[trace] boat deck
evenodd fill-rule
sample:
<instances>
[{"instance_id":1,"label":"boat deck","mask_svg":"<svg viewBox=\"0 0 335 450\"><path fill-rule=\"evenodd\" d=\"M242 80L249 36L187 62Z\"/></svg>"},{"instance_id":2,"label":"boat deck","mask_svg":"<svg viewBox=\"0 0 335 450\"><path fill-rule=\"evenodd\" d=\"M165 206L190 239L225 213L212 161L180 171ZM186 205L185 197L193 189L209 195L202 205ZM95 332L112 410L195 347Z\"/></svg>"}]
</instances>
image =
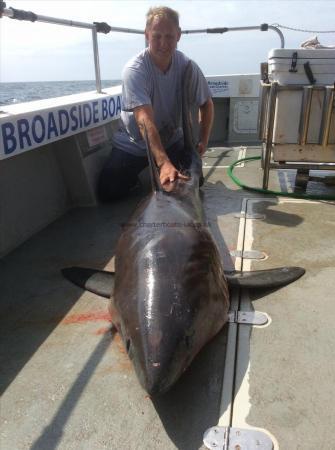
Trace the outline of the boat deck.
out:
<instances>
[{"instance_id":1,"label":"boat deck","mask_svg":"<svg viewBox=\"0 0 335 450\"><path fill-rule=\"evenodd\" d=\"M1 450L101 449L192 450L203 448L203 435L207 428L217 425L261 429L270 435L276 449L335 450L332 426L335 416L334 397L335 295L335 202L298 200L252 193L238 188L227 176L226 167L240 157L260 155L260 147L212 147L204 159L205 184L202 190L207 220L217 243L226 269L254 270L296 264L306 269L306 274L296 282L279 290L254 292L232 291L232 309L264 311L270 320L266 326L228 324L211 343L206 346L171 391L158 399L152 399L141 389L118 334L112 334L106 299L81 290L63 278L59 270L72 265L112 269L115 245L123 224L149 187L144 176L142 188L137 189L127 201L93 208L74 209L39 233L0 261L1 275ZM269 188L286 191L293 189L295 174L293 170L271 170ZM236 168L235 172L246 184L260 186L262 174L258 160ZM313 181L308 184L308 191L335 195L335 187ZM262 252L262 259L252 260L230 255L233 250ZM249 218L254 212L262 216L257 219Z\"/></svg>"}]
</instances>

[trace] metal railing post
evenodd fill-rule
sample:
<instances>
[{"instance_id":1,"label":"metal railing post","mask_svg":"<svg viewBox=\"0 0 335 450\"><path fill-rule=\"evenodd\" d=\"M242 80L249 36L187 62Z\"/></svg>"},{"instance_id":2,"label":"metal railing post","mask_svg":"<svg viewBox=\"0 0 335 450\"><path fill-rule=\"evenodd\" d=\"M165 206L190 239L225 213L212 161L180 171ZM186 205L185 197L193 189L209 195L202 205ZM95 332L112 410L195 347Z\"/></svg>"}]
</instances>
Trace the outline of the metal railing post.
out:
<instances>
[{"instance_id":1,"label":"metal railing post","mask_svg":"<svg viewBox=\"0 0 335 450\"><path fill-rule=\"evenodd\" d=\"M267 110L268 112L267 126L266 143L265 157L264 158L263 189L268 189L269 175L270 165L273 140L274 120L275 116L275 109L277 94L277 83L275 82L271 84L269 97L269 101Z\"/></svg>"},{"instance_id":2,"label":"metal railing post","mask_svg":"<svg viewBox=\"0 0 335 450\"><path fill-rule=\"evenodd\" d=\"M100 69L99 58L98 44L97 33L96 24L92 30L93 51L94 57L95 75L96 83L96 87L97 93L101 93L102 92L101 79Z\"/></svg>"},{"instance_id":3,"label":"metal railing post","mask_svg":"<svg viewBox=\"0 0 335 450\"><path fill-rule=\"evenodd\" d=\"M301 119L299 129L299 144L304 146L307 142L308 136L309 126L311 111L313 91L313 86L303 86L303 97L302 104Z\"/></svg>"},{"instance_id":4,"label":"metal railing post","mask_svg":"<svg viewBox=\"0 0 335 450\"><path fill-rule=\"evenodd\" d=\"M96 84L97 93L102 93L99 59L98 44L97 33L102 32L106 34L112 31L139 34L145 34L142 30L109 26L107 23L95 23L93 24L69 20L46 16L36 14L32 12L10 8L6 8L6 3L0 0L0 17L4 16L13 19L35 22L35 21L53 24L75 27L87 29L91 29L92 33L94 60ZM266 24L259 25L261 26L239 27L235 27L229 28L225 27L197 30L183 30L182 34L203 33L224 33L230 31L243 31L254 30L267 31L270 29L278 33L281 41L281 47L284 48L284 38L282 32L277 27Z\"/></svg>"},{"instance_id":5,"label":"metal railing post","mask_svg":"<svg viewBox=\"0 0 335 450\"><path fill-rule=\"evenodd\" d=\"M281 48L284 48L285 44L284 36L282 32L276 26L272 26L267 24L263 24L259 26L232 27L221 27L205 29L187 30L182 30L182 34L208 33L211 34L222 34L227 32L236 31L251 31L255 30L262 31L266 31L271 30L277 33L280 39Z\"/></svg>"},{"instance_id":6,"label":"metal railing post","mask_svg":"<svg viewBox=\"0 0 335 450\"><path fill-rule=\"evenodd\" d=\"M330 129L332 118L334 106L334 87L327 86L326 89L326 93L324 102L325 106L324 111L324 117L322 121L323 123L323 129L321 130L322 136L321 144L324 148L328 145Z\"/></svg>"},{"instance_id":7,"label":"metal railing post","mask_svg":"<svg viewBox=\"0 0 335 450\"><path fill-rule=\"evenodd\" d=\"M260 97L259 106L258 126L259 132L259 138L262 142L266 140L266 122L267 114L268 102L270 89L271 85L263 83L261 85Z\"/></svg>"}]
</instances>

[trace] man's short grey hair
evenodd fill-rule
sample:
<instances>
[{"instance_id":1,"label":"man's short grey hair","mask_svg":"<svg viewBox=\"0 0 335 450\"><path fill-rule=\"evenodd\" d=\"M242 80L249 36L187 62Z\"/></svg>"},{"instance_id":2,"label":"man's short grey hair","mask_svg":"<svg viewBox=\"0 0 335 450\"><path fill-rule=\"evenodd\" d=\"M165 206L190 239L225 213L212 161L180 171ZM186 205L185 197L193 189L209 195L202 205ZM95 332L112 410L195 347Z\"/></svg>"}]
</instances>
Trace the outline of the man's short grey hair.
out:
<instances>
[{"instance_id":1,"label":"man's short grey hair","mask_svg":"<svg viewBox=\"0 0 335 450\"><path fill-rule=\"evenodd\" d=\"M176 25L176 26L179 30L179 16L178 12L168 7L162 6L158 6L160 7L151 7L147 13L146 16L146 29L148 29L151 25L155 17L164 18L168 19L169 20Z\"/></svg>"}]
</instances>

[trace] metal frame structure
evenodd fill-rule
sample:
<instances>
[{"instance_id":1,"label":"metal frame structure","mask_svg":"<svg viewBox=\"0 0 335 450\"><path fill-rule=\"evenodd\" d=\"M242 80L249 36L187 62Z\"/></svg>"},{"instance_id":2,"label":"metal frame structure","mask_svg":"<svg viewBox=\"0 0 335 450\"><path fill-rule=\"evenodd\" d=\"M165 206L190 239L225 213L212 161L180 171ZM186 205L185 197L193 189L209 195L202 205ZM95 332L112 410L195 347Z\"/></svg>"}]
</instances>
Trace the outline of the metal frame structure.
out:
<instances>
[{"instance_id":1,"label":"metal frame structure","mask_svg":"<svg viewBox=\"0 0 335 450\"><path fill-rule=\"evenodd\" d=\"M330 129L334 112L334 86L294 85L280 85L276 82L270 83L261 83L261 92L259 122L260 138L263 142L262 162L263 174L263 189L267 189L269 180L269 172L270 168L302 169L307 170L335 170L335 144L329 142ZM291 144L300 149L309 145L308 140L308 134L311 114L312 98L313 92L317 90L321 91L325 91L325 95L323 104L321 124L319 134L318 142L312 145L320 151L328 147L334 148L334 162L323 162L309 161L304 158L299 161L274 161L273 154L276 144L274 141L274 131L276 115L276 105L279 92L303 90L302 104L300 114L298 142Z\"/></svg>"},{"instance_id":2,"label":"metal frame structure","mask_svg":"<svg viewBox=\"0 0 335 450\"><path fill-rule=\"evenodd\" d=\"M20 10L12 8L6 8L6 3L0 0L0 18L4 16L12 19L29 21L34 22L41 22L59 25L88 29L92 30L92 36L94 60L95 71L96 89L98 93L102 93L101 86L101 80L99 59L98 42L97 33L100 32L107 34L112 31L144 35L144 30L118 27L113 27L104 22L100 22L88 23L69 20L40 15L34 13L29 11ZM230 31L246 31L255 30L266 31L270 30L274 31L279 35L281 43L281 48L284 48L284 37L282 33L277 27L266 24L259 25L261 26L237 27L229 28L225 27L208 29L190 30L183 30L181 34L210 33L221 34Z\"/></svg>"}]
</instances>

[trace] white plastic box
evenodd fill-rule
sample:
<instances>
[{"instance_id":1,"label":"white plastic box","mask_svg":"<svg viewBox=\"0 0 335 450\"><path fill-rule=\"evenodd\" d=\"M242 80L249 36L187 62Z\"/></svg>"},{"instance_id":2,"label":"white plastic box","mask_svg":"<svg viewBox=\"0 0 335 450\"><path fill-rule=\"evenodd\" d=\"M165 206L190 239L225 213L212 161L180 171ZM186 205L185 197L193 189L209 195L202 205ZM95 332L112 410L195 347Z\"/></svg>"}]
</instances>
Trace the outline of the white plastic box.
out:
<instances>
[{"instance_id":1,"label":"white plastic box","mask_svg":"<svg viewBox=\"0 0 335 450\"><path fill-rule=\"evenodd\" d=\"M335 49L272 49L268 56L268 69L270 82L278 82L280 86L300 85L302 88L297 90L283 89L279 90L276 100L273 142L281 145L274 148L274 154L275 160L294 160L333 161L335 156L333 149L317 149L320 139L320 133L322 125L322 115L324 110L325 90L315 90L312 96L311 111L306 144L310 144L310 148L301 148L289 147L280 144L299 144L299 133L301 121L301 115L303 98L303 86L313 85L318 86L333 86L335 81ZM333 116L328 144L334 144L335 121ZM304 64L308 62L315 83L312 83L305 71ZM317 155L319 151L323 152Z\"/></svg>"},{"instance_id":2,"label":"white plastic box","mask_svg":"<svg viewBox=\"0 0 335 450\"><path fill-rule=\"evenodd\" d=\"M311 84L305 71L304 64L309 63L315 81L315 85L332 85L335 81L335 49L301 49L275 49L271 50L268 56L268 64L269 78L271 82L276 81L282 85L302 84L307 85ZM295 69L292 66L295 52L297 55Z\"/></svg>"}]
</instances>

